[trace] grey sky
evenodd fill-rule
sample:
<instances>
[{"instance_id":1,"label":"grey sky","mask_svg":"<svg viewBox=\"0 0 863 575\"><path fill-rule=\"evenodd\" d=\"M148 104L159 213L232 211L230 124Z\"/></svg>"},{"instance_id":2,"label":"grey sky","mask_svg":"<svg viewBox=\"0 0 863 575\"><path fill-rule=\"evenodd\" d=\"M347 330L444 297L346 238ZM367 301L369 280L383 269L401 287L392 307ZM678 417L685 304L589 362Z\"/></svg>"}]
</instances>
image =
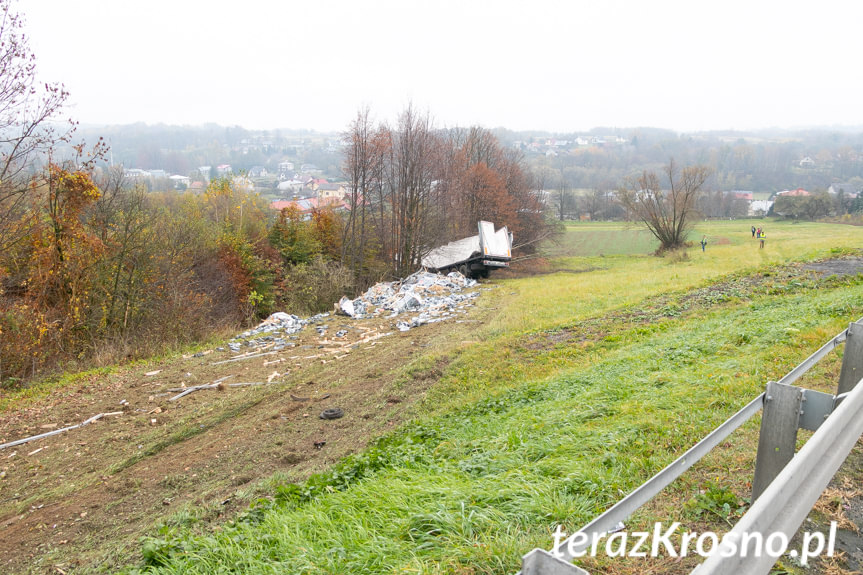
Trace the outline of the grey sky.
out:
<instances>
[{"instance_id":1,"label":"grey sky","mask_svg":"<svg viewBox=\"0 0 863 575\"><path fill-rule=\"evenodd\" d=\"M820 2L739 0L640 1L468 0L413 1L329 0L288 1L158 0L19 0L42 80L63 82L71 92L72 115L84 123L149 123L196 124L211 122L261 129L286 128L343 131L361 106L368 105L377 120L391 121L410 103L430 114L438 126L472 125L567 132L597 127L656 126L682 131L818 125L863 125L860 24L863 20L863 2L826 0Z\"/></svg>"}]
</instances>

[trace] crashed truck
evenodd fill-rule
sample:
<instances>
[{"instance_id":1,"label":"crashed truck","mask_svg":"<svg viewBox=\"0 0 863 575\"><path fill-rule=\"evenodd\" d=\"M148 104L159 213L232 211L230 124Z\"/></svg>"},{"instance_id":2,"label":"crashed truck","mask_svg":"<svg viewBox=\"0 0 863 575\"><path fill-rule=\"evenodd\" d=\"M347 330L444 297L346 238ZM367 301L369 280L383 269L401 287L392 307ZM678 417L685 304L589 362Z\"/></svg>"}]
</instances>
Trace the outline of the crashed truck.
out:
<instances>
[{"instance_id":1,"label":"crashed truck","mask_svg":"<svg viewBox=\"0 0 863 575\"><path fill-rule=\"evenodd\" d=\"M495 231L493 223L485 221L478 221L478 235L455 241L433 249L421 260L422 266L430 271L446 274L454 270L469 278L487 278L490 271L495 268L508 267L511 259L512 237L505 226Z\"/></svg>"}]
</instances>

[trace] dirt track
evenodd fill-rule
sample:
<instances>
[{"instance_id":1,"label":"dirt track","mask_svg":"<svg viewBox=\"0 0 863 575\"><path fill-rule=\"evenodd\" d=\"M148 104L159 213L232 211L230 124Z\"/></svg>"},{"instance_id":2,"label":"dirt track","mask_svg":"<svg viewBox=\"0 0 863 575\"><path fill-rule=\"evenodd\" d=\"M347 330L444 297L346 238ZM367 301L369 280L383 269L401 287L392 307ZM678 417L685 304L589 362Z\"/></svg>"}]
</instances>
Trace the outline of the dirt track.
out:
<instances>
[{"instance_id":1,"label":"dirt track","mask_svg":"<svg viewBox=\"0 0 863 575\"><path fill-rule=\"evenodd\" d=\"M123 411L75 430L0 451L0 550L0 573L55 573L107 569L140 560L137 538L150 530L158 519L181 509L186 504L207 505L215 520L248 504L250 484L280 471L291 480L300 480L361 448L408 417L415 402L439 376L447 360L404 374L413 357L441 345L471 338L479 322L451 320L402 333L398 332L339 352L310 326L300 332L293 348L261 357L214 365L235 355L225 351L132 369L74 384L0 418L0 444L78 423L98 413ZM330 335L343 328L350 333L344 340L362 341L364 334L393 332L385 320L328 319ZM223 384L274 381L268 385L199 390L172 402L170 389L210 383L227 376ZM341 407L345 414L342 419L324 420L318 417L324 408ZM485 313L475 308L472 317Z\"/></svg>"}]
</instances>

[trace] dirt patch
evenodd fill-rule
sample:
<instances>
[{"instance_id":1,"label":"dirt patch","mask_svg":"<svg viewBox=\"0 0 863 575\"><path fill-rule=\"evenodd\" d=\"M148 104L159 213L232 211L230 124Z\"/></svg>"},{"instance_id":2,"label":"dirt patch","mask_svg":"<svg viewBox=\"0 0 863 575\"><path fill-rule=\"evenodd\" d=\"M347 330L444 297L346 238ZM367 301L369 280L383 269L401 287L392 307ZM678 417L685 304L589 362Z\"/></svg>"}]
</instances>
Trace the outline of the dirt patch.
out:
<instances>
[{"instance_id":1,"label":"dirt patch","mask_svg":"<svg viewBox=\"0 0 863 575\"><path fill-rule=\"evenodd\" d=\"M833 275L843 276L863 274L863 257L850 257L848 258L840 258L811 263L804 266L804 269L814 271L826 276Z\"/></svg>"},{"instance_id":2,"label":"dirt patch","mask_svg":"<svg viewBox=\"0 0 863 575\"><path fill-rule=\"evenodd\" d=\"M0 573L84 572L111 569L139 558L138 537L151 531L158 520L192 504L212 510L211 521L231 516L254 496L254 484L278 471L294 482L324 469L410 418L414 406L442 375L449 360L444 352L434 364L411 366L430 347L439 350L473 338L488 311L473 308L470 321L452 320L373 340L332 353L333 341L310 326L291 340L293 346L277 353L222 363L237 357L227 349L174 360L146 368L129 369L70 385L49 396L0 415L0 444L78 423L98 413L121 412L78 429L0 451L0 549ZM393 331L383 320L353 320L334 316L328 320L328 334L347 329L359 340L364 333ZM333 407L344 411L342 419L323 420L318 414ZM194 391L171 402L180 390L221 381L219 385Z\"/></svg>"}]
</instances>

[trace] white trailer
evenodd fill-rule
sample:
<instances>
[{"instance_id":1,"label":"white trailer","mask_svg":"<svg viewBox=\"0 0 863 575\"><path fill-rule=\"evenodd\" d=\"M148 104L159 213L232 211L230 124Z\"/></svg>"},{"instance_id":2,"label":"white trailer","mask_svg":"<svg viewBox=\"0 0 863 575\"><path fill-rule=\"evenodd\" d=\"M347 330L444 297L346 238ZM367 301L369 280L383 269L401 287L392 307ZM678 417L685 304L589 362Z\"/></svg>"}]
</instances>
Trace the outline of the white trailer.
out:
<instances>
[{"instance_id":1,"label":"white trailer","mask_svg":"<svg viewBox=\"0 0 863 575\"><path fill-rule=\"evenodd\" d=\"M479 221L478 226L478 235L458 240L431 250L422 260L422 266L431 271L446 273L456 270L466 277L488 277L490 269L508 267L511 259L512 237L505 226L495 231L493 222Z\"/></svg>"}]
</instances>

